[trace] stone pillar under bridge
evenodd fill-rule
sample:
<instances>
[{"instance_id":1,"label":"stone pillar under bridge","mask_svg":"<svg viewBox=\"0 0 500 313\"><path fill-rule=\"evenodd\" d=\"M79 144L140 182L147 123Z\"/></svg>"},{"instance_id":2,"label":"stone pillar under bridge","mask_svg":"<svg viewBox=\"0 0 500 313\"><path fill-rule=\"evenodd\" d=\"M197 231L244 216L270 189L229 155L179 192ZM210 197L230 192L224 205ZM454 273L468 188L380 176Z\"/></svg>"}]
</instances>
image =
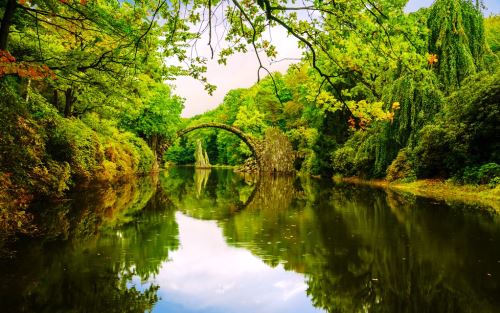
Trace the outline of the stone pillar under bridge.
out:
<instances>
[{"instance_id":1,"label":"stone pillar under bridge","mask_svg":"<svg viewBox=\"0 0 500 313\"><path fill-rule=\"evenodd\" d=\"M295 152L291 144L286 136L279 129L272 127L267 129L263 140L257 139L236 127L220 123L201 123L201 124L178 131L177 135L180 137L194 130L202 128L216 128L225 130L235 134L247 144L251 151L261 174L267 173L284 174L294 173Z\"/></svg>"}]
</instances>

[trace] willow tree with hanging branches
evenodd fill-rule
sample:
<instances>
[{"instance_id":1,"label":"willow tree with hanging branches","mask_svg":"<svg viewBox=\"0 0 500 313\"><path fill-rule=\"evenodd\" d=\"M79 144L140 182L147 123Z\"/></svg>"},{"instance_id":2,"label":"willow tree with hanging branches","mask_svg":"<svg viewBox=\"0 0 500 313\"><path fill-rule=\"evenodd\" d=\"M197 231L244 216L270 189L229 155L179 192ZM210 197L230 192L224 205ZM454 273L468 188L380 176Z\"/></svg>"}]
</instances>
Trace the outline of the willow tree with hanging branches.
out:
<instances>
[{"instance_id":1,"label":"willow tree with hanging branches","mask_svg":"<svg viewBox=\"0 0 500 313\"><path fill-rule=\"evenodd\" d=\"M478 8L478 4L475 5L472 1L464 0L437 0L430 9L428 20L428 26L430 31L429 40L429 54L437 56L435 69L444 90L448 92L460 87L463 80L467 77L480 71L484 68L484 56L486 51L486 47L483 16Z\"/></svg>"}]
</instances>

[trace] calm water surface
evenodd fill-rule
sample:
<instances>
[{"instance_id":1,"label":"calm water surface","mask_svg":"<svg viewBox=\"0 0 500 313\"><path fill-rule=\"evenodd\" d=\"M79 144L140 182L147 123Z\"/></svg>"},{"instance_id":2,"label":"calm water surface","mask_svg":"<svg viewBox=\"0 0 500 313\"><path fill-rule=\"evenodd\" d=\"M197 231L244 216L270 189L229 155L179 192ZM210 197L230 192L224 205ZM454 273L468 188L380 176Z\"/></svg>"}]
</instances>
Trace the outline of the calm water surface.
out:
<instances>
[{"instance_id":1,"label":"calm water surface","mask_svg":"<svg viewBox=\"0 0 500 313\"><path fill-rule=\"evenodd\" d=\"M457 203L446 203L364 187L334 184L329 181L287 177L256 179L235 174L229 170L195 170L191 168L174 168L154 178L141 179L127 184L77 193L68 201L56 204L41 203L33 210L44 213L36 217L44 240L20 240L0 257L0 312L288 312L500 312L500 216L485 210Z\"/></svg>"}]
</instances>

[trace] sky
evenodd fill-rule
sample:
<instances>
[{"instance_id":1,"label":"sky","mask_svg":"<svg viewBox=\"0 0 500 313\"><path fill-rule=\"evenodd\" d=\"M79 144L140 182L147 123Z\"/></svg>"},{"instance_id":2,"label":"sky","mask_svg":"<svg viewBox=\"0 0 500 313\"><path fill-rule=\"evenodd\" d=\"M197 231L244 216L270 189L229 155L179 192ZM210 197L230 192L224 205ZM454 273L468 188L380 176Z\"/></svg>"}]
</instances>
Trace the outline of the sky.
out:
<instances>
[{"instance_id":1,"label":"sky","mask_svg":"<svg viewBox=\"0 0 500 313\"><path fill-rule=\"evenodd\" d=\"M218 64L216 58L207 62L207 71L206 76L209 82L217 86L216 90L211 97L205 90L202 83L190 77L178 77L175 81L171 82L175 87L175 93L185 99L185 107L182 113L182 117L191 117L215 108L222 102L225 95L231 89L250 87L257 82L257 75L258 63L254 51L244 53L238 53L233 55L228 58L227 65L222 65ZM260 53L264 65L272 72L285 72L290 64L297 62L297 59L301 57L302 53L297 46L297 39L287 35L286 31L281 28L274 28L271 30L272 36L268 38L277 48L278 55L275 60L283 60L278 62L274 62ZM417 10L422 7L429 7L435 0L409 0L405 11L410 12ZM485 15L500 14L500 0L484 0L486 6ZM202 38L197 47L199 55L208 57L210 53L207 43L209 38ZM266 76L262 72L261 77Z\"/></svg>"},{"instance_id":2,"label":"sky","mask_svg":"<svg viewBox=\"0 0 500 313\"><path fill-rule=\"evenodd\" d=\"M304 275L285 269L282 263L272 268L247 249L234 247L228 245L221 229L216 221L198 220L176 211L175 216L179 231L179 249L169 253L169 259L163 263L157 274L143 282L139 276L134 276L131 282L127 283L128 288L134 287L142 292L152 284L160 287L158 294L160 299L153 309L153 313L165 312L228 313L232 312L249 313L287 313L291 312L312 313L318 313L322 311L313 307L311 300L307 295L307 284Z\"/></svg>"},{"instance_id":3,"label":"sky","mask_svg":"<svg viewBox=\"0 0 500 313\"><path fill-rule=\"evenodd\" d=\"M208 59L206 76L210 83L218 87L211 97L205 90L202 83L190 77L186 76L179 77L172 83L175 87L174 93L185 98L185 108L182 113L182 117L191 117L214 108L221 103L226 93L232 89L249 87L257 82L257 77L258 62L254 50L250 50L246 53L238 53L229 57L226 65L220 65L217 61L217 56L212 60ZM274 72L278 71L284 73L291 64L297 62L301 56L301 52L297 46L297 41L294 37L288 36L285 30L280 28L274 28L272 31L272 38L271 42L276 46L278 55L276 59L277 62L273 62L262 53L259 54L263 64L269 71ZM209 40L201 41L197 49L200 55L210 56L209 47L205 44ZM261 70L261 77L265 77L265 72Z\"/></svg>"}]
</instances>

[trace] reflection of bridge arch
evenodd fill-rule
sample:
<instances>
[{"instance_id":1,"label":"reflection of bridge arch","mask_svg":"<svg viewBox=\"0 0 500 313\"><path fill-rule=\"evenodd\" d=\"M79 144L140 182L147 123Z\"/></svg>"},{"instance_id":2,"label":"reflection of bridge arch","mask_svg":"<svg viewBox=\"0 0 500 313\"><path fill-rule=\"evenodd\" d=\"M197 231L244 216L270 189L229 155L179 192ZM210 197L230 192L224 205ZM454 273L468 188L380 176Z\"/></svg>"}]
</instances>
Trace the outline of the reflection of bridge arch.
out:
<instances>
[{"instance_id":1,"label":"reflection of bridge arch","mask_svg":"<svg viewBox=\"0 0 500 313\"><path fill-rule=\"evenodd\" d=\"M204 199L209 199L211 196L200 198L200 190L205 190L209 181L214 182L214 178L210 178L211 174L214 174L211 169L195 169L192 184L187 180L185 175L182 179L187 183L180 188L173 189L171 191L182 190L182 193L170 193L168 189L164 189L165 194L172 204L178 209L186 213L185 209L189 207L191 212L204 212L201 214L187 214L191 216L203 219L216 220L222 220L231 217L244 211L259 211L264 209L268 212L279 212L288 208L292 202L299 194L294 184L296 177L287 175L251 175L251 179L253 187L249 195L246 199L241 199L239 196L227 198L232 201L225 202L223 207L215 206L219 209L214 211L214 206L209 203L203 203ZM191 199L202 200L198 202L189 201L184 203L184 199ZM175 180L179 178L175 176L169 176ZM205 213L208 214L204 217L199 217ZM183 205L188 203L188 207ZM216 180L217 184L221 183Z\"/></svg>"},{"instance_id":2,"label":"reflection of bridge arch","mask_svg":"<svg viewBox=\"0 0 500 313\"><path fill-rule=\"evenodd\" d=\"M261 145L259 141L253 137L245 133L239 129L235 127L220 123L203 123L198 125L189 127L181 130L177 132L177 136L181 137L192 131L203 128L213 128L222 129L230 132L238 136L250 149L258 165L259 169L261 169L262 152Z\"/></svg>"}]
</instances>

